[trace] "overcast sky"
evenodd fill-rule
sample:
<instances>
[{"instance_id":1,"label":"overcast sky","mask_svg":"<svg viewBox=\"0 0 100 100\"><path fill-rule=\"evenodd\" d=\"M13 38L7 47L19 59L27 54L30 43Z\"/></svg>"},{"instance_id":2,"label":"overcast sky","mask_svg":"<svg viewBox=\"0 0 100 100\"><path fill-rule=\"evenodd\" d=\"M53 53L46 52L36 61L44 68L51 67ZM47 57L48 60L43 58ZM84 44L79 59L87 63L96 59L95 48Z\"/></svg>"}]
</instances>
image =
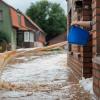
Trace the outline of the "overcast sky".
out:
<instances>
[{"instance_id":1,"label":"overcast sky","mask_svg":"<svg viewBox=\"0 0 100 100\"><path fill-rule=\"evenodd\" d=\"M11 5L17 9L19 9L24 12L25 12L28 7L30 6L31 2L33 2L33 3L37 1L41 1L39 0L2 0L4 1ZM67 12L67 7L66 0L47 0L49 1L59 3L61 6L65 11L66 14Z\"/></svg>"}]
</instances>

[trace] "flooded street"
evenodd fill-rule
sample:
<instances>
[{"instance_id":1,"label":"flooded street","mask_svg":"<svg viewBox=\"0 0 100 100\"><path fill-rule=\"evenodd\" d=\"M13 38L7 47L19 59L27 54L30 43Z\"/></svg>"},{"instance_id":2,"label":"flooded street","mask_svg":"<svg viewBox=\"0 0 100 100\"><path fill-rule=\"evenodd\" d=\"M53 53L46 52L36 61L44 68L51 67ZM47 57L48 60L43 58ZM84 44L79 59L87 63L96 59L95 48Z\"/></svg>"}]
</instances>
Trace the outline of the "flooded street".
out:
<instances>
[{"instance_id":1,"label":"flooded street","mask_svg":"<svg viewBox=\"0 0 100 100\"><path fill-rule=\"evenodd\" d=\"M0 100L93 100L89 97L91 96L81 87L76 78L69 67L68 67L66 63L67 61L67 56L66 52L60 52L56 51L58 52L53 52L47 55L37 56L31 56L30 58L20 57L15 59L20 60L24 60L24 62L23 63L19 63L8 65L2 73L1 76L0 89L1 87L0 94Z\"/></svg>"}]
</instances>

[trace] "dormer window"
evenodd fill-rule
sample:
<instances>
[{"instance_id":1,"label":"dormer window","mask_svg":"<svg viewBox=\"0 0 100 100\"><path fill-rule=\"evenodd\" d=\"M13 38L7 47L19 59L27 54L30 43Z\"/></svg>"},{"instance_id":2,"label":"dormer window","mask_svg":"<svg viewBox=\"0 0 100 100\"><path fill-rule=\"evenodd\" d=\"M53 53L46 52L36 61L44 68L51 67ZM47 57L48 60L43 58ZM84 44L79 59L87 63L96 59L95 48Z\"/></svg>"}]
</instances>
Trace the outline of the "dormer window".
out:
<instances>
[{"instance_id":1,"label":"dormer window","mask_svg":"<svg viewBox=\"0 0 100 100\"><path fill-rule=\"evenodd\" d=\"M17 17L18 15L18 22L20 26L21 24L21 16L18 12Z\"/></svg>"},{"instance_id":2,"label":"dormer window","mask_svg":"<svg viewBox=\"0 0 100 100\"><path fill-rule=\"evenodd\" d=\"M3 19L3 11L0 11L0 21L4 20Z\"/></svg>"}]
</instances>

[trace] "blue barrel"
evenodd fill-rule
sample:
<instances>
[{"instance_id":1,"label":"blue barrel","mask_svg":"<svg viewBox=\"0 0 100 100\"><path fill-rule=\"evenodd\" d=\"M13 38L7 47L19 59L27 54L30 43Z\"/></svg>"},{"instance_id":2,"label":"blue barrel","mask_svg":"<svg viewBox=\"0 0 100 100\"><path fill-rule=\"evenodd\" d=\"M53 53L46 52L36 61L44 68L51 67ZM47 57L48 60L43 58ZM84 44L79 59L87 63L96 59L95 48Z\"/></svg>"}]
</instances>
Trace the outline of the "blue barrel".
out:
<instances>
[{"instance_id":1,"label":"blue barrel","mask_svg":"<svg viewBox=\"0 0 100 100\"><path fill-rule=\"evenodd\" d=\"M79 27L80 26L73 26L75 25L71 26L70 30L69 31L67 41L68 39L68 43L73 44L81 45L84 46L88 44L89 40L89 36L90 36L88 31Z\"/></svg>"}]
</instances>

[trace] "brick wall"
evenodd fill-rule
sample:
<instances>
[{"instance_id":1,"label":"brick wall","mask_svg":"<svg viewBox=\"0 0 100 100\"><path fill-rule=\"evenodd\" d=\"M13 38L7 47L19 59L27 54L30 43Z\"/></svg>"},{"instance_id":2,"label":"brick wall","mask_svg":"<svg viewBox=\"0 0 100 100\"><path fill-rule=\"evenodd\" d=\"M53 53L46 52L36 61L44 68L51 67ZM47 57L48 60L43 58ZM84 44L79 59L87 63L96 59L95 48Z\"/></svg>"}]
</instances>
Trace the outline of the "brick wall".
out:
<instances>
[{"instance_id":1,"label":"brick wall","mask_svg":"<svg viewBox=\"0 0 100 100\"><path fill-rule=\"evenodd\" d=\"M57 36L51 40L49 41L49 45L51 45L62 42L66 41L66 33L67 32L63 33Z\"/></svg>"},{"instance_id":2,"label":"brick wall","mask_svg":"<svg viewBox=\"0 0 100 100\"><path fill-rule=\"evenodd\" d=\"M82 78L82 66L83 66L79 59L78 57L77 59L77 54L75 57L73 53L71 54L72 53L68 54L68 60L67 61L68 67L69 65L74 72L77 78L80 79Z\"/></svg>"},{"instance_id":3,"label":"brick wall","mask_svg":"<svg viewBox=\"0 0 100 100\"><path fill-rule=\"evenodd\" d=\"M93 67L93 88L95 95L96 93L97 100L100 100L100 0L92 0L92 5L93 13L92 17L93 15L93 19L95 23L94 23L92 32L93 34L92 39L93 37L93 58L94 56L93 60L93 64L94 62Z\"/></svg>"},{"instance_id":4,"label":"brick wall","mask_svg":"<svg viewBox=\"0 0 100 100\"><path fill-rule=\"evenodd\" d=\"M100 100L100 64L94 64L93 67L93 88L94 92L96 95L97 100ZM100 59L100 58L99 57L99 59Z\"/></svg>"},{"instance_id":5,"label":"brick wall","mask_svg":"<svg viewBox=\"0 0 100 100\"><path fill-rule=\"evenodd\" d=\"M95 95L96 93L97 100L100 100L100 0L83 0L83 7L82 11L81 18L80 20L84 20L86 21L93 20L94 22L93 26L92 27L92 31L91 29L87 29L89 30L91 34L90 39L90 41L88 45L84 47L79 46L71 45L71 49L68 53L68 64L74 71L78 77L83 77L81 76L87 77L91 77L93 75L93 88ZM73 10L74 6L73 8L70 10ZM74 16L74 14L71 15ZM92 68L93 65L93 70ZM93 74L92 73L93 71Z\"/></svg>"},{"instance_id":6,"label":"brick wall","mask_svg":"<svg viewBox=\"0 0 100 100\"><path fill-rule=\"evenodd\" d=\"M82 51L81 52L83 66L83 76L87 78L87 77L91 77L92 75L92 37L90 34L90 40L87 46L83 47L80 47L84 50ZM84 21L91 21L92 19L92 7L91 6L92 0L83 0L83 6L82 19ZM89 32L91 30L89 27L88 29L86 28Z\"/></svg>"},{"instance_id":7,"label":"brick wall","mask_svg":"<svg viewBox=\"0 0 100 100\"><path fill-rule=\"evenodd\" d=\"M71 51L69 51L74 53L71 55L70 54L69 52L68 54L68 65L72 68L75 73L76 71L77 76L80 77L78 76L82 77L86 77L84 78L91 77L92 75L92 36L90 36L90 41L88 45L84 47L75 45L71 45ZM72 11L72 16L70 17L74 16L73 18L69 18L70 21L70 19L75 20L83 20L87 21L92 20L92 16L91 1L93 0L83 0L83 7L81 13L77 13L77 15L74 10L74 5L73 8L71 9ZM88 29L89 31L91 30L89 29ZM74 2L72 3L74 4Z\"/></svg>"}]
</instances>

